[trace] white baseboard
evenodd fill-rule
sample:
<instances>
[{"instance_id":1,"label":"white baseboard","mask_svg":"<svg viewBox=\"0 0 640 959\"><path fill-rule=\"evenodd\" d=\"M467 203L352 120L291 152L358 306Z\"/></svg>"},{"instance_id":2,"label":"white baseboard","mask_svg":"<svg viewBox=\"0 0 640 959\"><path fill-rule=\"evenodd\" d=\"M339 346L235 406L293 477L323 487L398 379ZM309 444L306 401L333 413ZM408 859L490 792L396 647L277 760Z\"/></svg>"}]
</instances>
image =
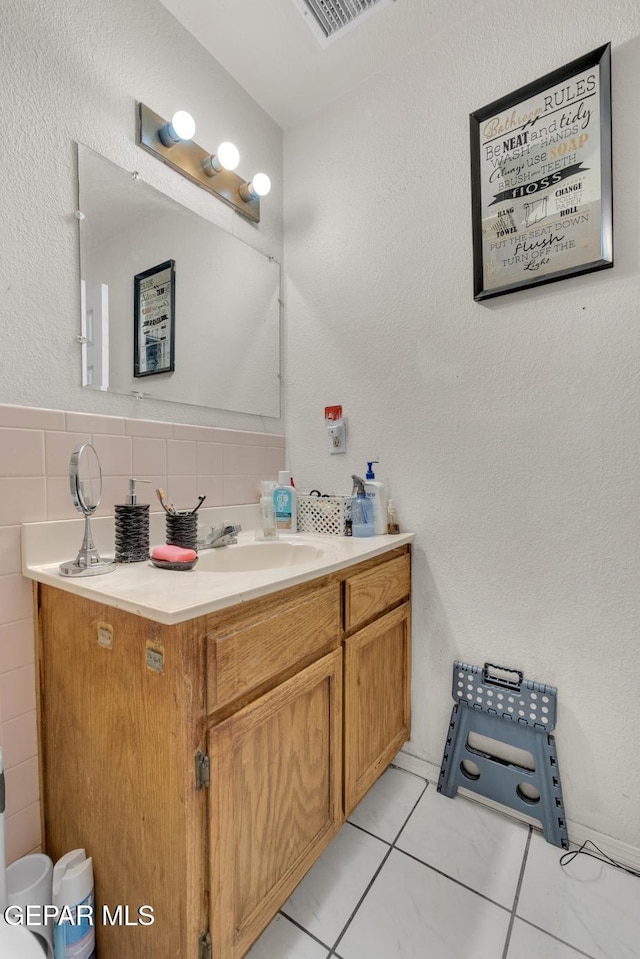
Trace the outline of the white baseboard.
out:
<instances>
[{"instance_id":1,"label":"white baseboard","mask_svg":"<svg viewBox=\"0 0 640 959\"><path fill-rule=\"evenodd\" d=\"M615 861L636 871L640 871L640 849L616 839L600 833L589 827L567 819L567 827L570 843L577 848L589 839L604 853ZM394 758L393 764L399 768L419 776L437 786L441 767L401 750ZM534 827L541 831L540 822L528 817L469 791L460 788L459 794Z\"/></svg>"}]
</instances>

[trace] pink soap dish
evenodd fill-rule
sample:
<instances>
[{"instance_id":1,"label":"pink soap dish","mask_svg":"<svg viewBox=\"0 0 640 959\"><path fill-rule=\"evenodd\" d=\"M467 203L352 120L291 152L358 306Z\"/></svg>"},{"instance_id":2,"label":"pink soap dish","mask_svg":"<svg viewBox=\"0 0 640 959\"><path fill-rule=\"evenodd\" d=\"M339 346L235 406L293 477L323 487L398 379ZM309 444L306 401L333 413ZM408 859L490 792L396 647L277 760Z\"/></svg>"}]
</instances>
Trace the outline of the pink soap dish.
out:
<instances>
[{"instance_id":1,"label":"pink soap dish","mask_svg":"<svg viewBox=\"0 0 640 959\"><path fill-rule=\"evenodd\" d=\"M174 570L189 570L193 568L199 559L195 550L169 545L164 545L152 548L150 559L152 564L158 568Z\"/></svg>"},{"instance_id":2,"label":"pink soap dish","mask_svg":"<svg viewBox=\"0 0 640 959\"><path fill-rule=\"evenodd\" d=\"M166 561L151 558L151 563L158 568L173 570L190 570L194 568L197 563L198 557L190 562Z\"/></svg>"}]
</instances>

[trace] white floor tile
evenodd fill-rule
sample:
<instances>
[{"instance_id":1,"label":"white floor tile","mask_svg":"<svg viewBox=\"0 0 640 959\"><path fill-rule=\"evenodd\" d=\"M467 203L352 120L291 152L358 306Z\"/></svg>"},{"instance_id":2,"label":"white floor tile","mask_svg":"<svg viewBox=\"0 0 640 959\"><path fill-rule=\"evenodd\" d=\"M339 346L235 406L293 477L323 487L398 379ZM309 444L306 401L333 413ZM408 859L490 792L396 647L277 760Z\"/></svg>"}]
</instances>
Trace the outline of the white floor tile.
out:
<instances>
[{"instance_id":1,"label":"white floor tile","mask_svg":"<svg viewBox=\"0 0 640 959\"><path fill-rule=\"evenodd\" d=\"M331 947L346 923L387 852L389 847L385 843L346 823L282 908L283 913L292 918L324 943Z\"/></svg>"},{"instance_id":2,"label":"white floor tile","mask_svg":"<svg viewBox=\"0 0 640 959\"><path fill-rule=\"evenodd\" d=\"M414 775L395 768L388 768L348 818L350 822L370 832L389 843L393 842L426 786L426 782Z\"/></svg>"},{"instance_id":3,"label":"white floor tile","mask_svg":"<svg viewBox=\"0 0 640 959\"><path fill-rule=\"evenodd\" d=\"M517 910L517 914L597 959L638 959L640 880L592 858L580 854L564 869L558 864L563 850L546 843L540 834L535 833L532 837Z\"/></svg>"},{"instance_id":4,"label":"white floor tile","mask_svg":"<svg viewBox=\"0 0 640 959\"><path fill-rule=\"evenodd\" d=\"M278 915L270 924L248 953L247 959L326 959L329 950L321 946L282 915Z\"/></svg>"},{"instance_id":5,"label":"white floor tile","mask_svg":"<svg viewBox=\"0 0 640 959\"><path fill-rule=\"evenodd\" d=\"M564 944L518 919L516 919L512 930L507 959L584 959L584 954Z\"/></svg>"},{"instance_id":6,"label":"white floor tile","mask_svg":"<svg viewBox=\"0 0 640 959\"><path fill-rule=\"evenodd\" d=\"M528 827L486 807L460 796L450 799L439 794L434 785L429 785L410 818L396 845L421 860L502 905L511 908L514 900L528 833Z\"/></svg>"},{"instance_id":7,"label":"white floor tile","mask_svg":"<svg viewBox=\"0 0 640 959\"><path fill-rule=\"evenodd\" d=\"M509 913L394 849L338 946L337 952L344 959L474 959L495 959L501 957L509 923Z\"/></svg>"}]
</instances>

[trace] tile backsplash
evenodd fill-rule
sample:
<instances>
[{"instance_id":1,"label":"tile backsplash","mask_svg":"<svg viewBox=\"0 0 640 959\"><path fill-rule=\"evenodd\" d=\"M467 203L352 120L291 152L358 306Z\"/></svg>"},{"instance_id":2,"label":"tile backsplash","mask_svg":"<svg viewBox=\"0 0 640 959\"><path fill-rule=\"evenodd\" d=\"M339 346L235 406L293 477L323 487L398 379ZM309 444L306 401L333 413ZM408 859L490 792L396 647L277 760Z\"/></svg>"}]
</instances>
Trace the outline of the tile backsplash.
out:
<instances>
[{"instance_id":1,"label":"tile backsplash","mask_svg":"<svg viewBox=\"0 0 640 959\"><path fill-rule=\"evenodd\" d=\"M227 506L259 502L259 480L277 477L278 471L285 468L285 436L279 435L0 404L0 736L6 773L7 806L6 837L8 863L39 848L41 842L36 730L34 638L31 583L21 576L20 523L77 518L70 494L68 475L70 455L78 444L89 441L97 450L103 473L103 498L96 515L113 515L113 504L126 502L129 475L150 482L139 487L139 501L151 503L151 512L162 511L154 490L161 486L178 509L195 505L198 495L206 495L206 506Z\"/></svg>"}]
</instances>

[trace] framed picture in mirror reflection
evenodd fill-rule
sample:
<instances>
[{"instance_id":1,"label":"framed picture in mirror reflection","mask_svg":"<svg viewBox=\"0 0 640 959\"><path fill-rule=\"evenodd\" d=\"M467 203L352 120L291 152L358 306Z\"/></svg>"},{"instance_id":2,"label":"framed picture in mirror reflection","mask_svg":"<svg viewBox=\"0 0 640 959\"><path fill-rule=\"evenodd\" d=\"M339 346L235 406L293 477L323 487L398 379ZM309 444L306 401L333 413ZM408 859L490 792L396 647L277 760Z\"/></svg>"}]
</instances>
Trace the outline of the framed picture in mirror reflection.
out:
<instances>
[{"instance_id":1,"label":"framed picture in mirror reflection","mask_svg":"<svg viewBox=\"0 0 640 959\"><path fill-rule=\"evenodd\" d=\"M134 376L139 377L163 373L173 372L175 367L175 260L168 260L134 276Z\"/></svg>"}]
</instances>

